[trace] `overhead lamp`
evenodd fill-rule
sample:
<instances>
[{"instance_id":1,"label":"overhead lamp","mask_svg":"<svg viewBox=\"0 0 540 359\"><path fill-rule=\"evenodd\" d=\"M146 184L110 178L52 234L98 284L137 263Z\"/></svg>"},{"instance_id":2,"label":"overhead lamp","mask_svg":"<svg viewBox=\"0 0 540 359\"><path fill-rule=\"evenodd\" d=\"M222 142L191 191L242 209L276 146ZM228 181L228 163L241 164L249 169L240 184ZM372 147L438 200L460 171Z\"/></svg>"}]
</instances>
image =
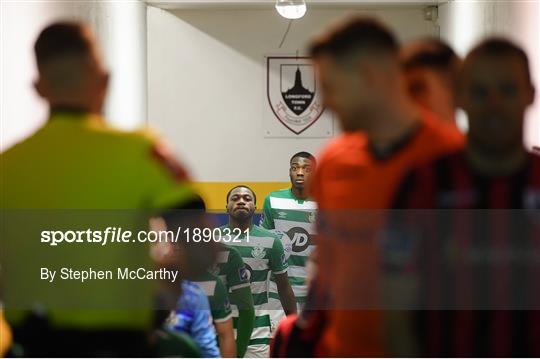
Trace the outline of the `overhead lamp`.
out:
<instances>
[{"instance_id":1,"label":"overhead lamp","mask_svg":"<svg viewBox=\"0 0 540 359\"><path fill-rule=\"evenodd\" d=\"M305 14L307 10L306 4L305 0L276 0L276 4L275 7L278 13L284 18L293 20L302 18Z\"/></svg>"}]
</instances>

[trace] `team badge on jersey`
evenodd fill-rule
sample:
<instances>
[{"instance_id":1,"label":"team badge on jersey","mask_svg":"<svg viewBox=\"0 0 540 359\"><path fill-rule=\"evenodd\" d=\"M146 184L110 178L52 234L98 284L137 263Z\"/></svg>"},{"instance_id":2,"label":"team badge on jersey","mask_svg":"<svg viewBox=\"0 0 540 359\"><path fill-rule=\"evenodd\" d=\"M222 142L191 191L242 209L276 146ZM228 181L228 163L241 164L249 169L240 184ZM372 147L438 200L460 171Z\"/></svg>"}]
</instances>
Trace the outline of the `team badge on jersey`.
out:
<instances>
[{"instance_id":1,"label":"team badge on jersey","mask_svg":"<svg viewBox=\"0 0 540 359\"><path fill-rule=\"evenodd\" d=\"M238 271L239 273L239 277L241 281L245 281L246 282L250 280L251 274L250 276L250 272L245 266L241 268L240 267Z\"/></svg>"},{"instance_id":2,"label":"team badge on jersey","mask_svg":"<svg viewBox=\"0 0 540 359\"><path fill-rule=\"evenodd\" d=\"M316 220L316 213L315 211L311 211L309 214L308 219L310 223L314 223Z\"/></svg>"},{"instance_id":3,"label":"team badge on jersey","mask_svg":"<svg viewBox=\"0 0 540 359\"><path fill-rule=\"evenodd\" d=\"M266 254L266 250L261 245L257 245L252 249L251 254L253 258L262 259L264 258Z\"/></svg>"},{"instance_id":4,"label":"team badge on jersey","mask_svg":"<svg viewBox=\"0 0 540 359\"><path fill-rule=\"evenodd\" d=\"M307 57L267 57L267 94L268 102L274 115L284 126L297 135L301 134L318 120L324 111L324 107L317 86L314 67Z\"/></svg>"}]
</instances>

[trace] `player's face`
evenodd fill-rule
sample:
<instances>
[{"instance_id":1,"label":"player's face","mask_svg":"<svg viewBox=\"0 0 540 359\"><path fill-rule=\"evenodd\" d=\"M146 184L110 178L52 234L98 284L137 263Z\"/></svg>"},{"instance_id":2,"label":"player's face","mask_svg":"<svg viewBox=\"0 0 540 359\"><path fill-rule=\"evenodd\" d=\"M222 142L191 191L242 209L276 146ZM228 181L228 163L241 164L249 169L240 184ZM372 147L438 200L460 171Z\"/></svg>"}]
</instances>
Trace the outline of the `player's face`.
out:
<instances>
[{"instance_id":1,"label":"player's face","mask_svg":"<svg viewBox=\"0 0 540 359\"><path fill-rule=\"evenodd\" d=\"M404 75L408 93L414 102L422 107L432 111L438 114L444 113L447 107L453 106L454 102L452 90L442 77L442 76L435 71L425 68L416 68L405 71Z\"/></svg>"},{"instance_id":2,"label":"player's face","mask_svg":"<svg viewBox=\"0 0 540 359\"><path fill-rule=\"evenodd\" d=\"M460 99L461 105L469 117L469 141L487 150L494 151L505 151L522 145L524 116L526 108L533 102L534 90L529 82L522 62L515 56L510 55L496 58L483 56L473 59L465 66Z\"/></svg>"},{"instance_id":3,"label":"player's face","mask_svg":"<svg viewBox=\"0 0 540 359\"><path fill-rule=\"evenodd\" d=\"M332 57L323 54L316 62L317 72L322 91L325 106L329 108L336 113L343 129L346 130L353 130L359 127L358 121L362 107L362 101L366 100L369 96L366 92L366 86L362 79L360 73L353 68L348 68L338 65Z\"/></svg>"},{"instance_id":4,"label":"player's face","mask_svg":"<svg viewBox=\"0 0 540 359\"><path fill-rule=\"evenodd\" d=\"M230 216L236 219L245 220L252 217L256 208L255 206L253 193L247 188L243 187L239 187L234 189L230 194L228 200L227 207L227 211Z\"/></svg>"},{"instance_id":5,"label":"player's face","mask_svg":"<svg viewBox=\"0 0 540 359\"><path fill-rule=\"evenodd\" d=\"M312 161L309 159L301 157L296 157L292 159L289 172L290 176L291 183L293 187L301 190L305 188L307 182L309 182L312 171Z\"/></svg>"}]
</instances>

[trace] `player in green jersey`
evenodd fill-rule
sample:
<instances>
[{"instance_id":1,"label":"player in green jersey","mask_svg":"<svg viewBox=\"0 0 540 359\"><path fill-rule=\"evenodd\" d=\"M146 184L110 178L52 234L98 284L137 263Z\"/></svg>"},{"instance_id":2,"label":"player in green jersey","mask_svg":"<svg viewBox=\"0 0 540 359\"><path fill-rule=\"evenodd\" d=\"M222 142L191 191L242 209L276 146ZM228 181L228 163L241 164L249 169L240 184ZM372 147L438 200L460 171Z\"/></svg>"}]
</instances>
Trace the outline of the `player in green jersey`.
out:
<instances>
[{"instance_id":1,"label":"player in green jersey","mask_svg":"<svg viewBox=\"0 0 540 359\"><path fill-rule=\"evenodd\" d=\"M233 317L230 303L226 287L218 276L208 271L194 282L202 289L208 298L213 321L217 336L221 356L227 358L236 357L236 346L234 337L233 322Z\"/></svg>"},{"instance_id":2,"label":"player in green jersey","mask_svg":"<svg viewBox=\"0 0 540 359\"><path fill-rule=\"evenodd\" d=\"M291 188L271 192L265 199L263 207L263 216L260 224L265 228L274 231L279 234L287 256L289 265L288 274L299 308L301 308L307 296L307 288L306 279L307 275L306 266L309 258L315 247L314 242L316 210L316 203L308 196L306 183L309 183L311 173L315 169L316 163L314 156L307 152L297 152L290 160L290 168L289 173L291 184ZM280 310L275 282L271 282L270 303L274 308L272 323L274 327L284 314Z\"/></svg>"},{"instance_id":3,"label":"player in green jersey","mask_svg":"<svg viewBox=\"0 0 540 359\"><path fill-rule=\"evenodd\" d=\"M215 271L228 290L229 296L233 309L236 332L236 338L237 356L243 357L249 344L255 321L255 314L250 284L250 272L246 267L238 250L224 244L218 254Z\"/></svg>"},{"instance_id":4,"label":"player in green jersey","mask_svg":"<svg viewBox=\"0 0 540 359\"><path fill-rule=\"evenodd\" d=\"M240 254L237 249L223 244L218 252L216 264L204 278L205 282L218 280L223 284L227 297L233 309L236 332L236 356L243 357L245 353L250 340L255 318L253 300L250 285L250 274L244 263ZM213 316L215 321L225 317L223 299L226 299L221 295L215 295L219 298L209 298ZM227 356L223 349L221 328L225 334L225 325L220 324L216 326L218 333L218 337L221 351L223 356ZM219 284L216 284L216 293L219 294ZM205 289L206 285L201 285L201 282L196 282Z\"/></svg>"},{"instance_id":5,"label":"player in green jersey","mask_svg":"<svg viewBox=\"0 0 540 359\"><path fill-rule=\"evenodd\" d=\"M247 186L237 186L230 190L227 196L227 211L229 215L229 224L225 227L239 233L233 235L229 245L237 249L241 255L246 266L250 272L253 300L255 307L255 325L246 354L247 357L269 357L269 345L272 334L271 330L270 315L271 311L268 306L268 301L270 281L270 275L274 275L281 305L286 314L296 313L296 303L294 299L294 294L288 280L287 273L288 264L283 247L278 237L273 233L252 223L256 202L255 193Z\"/></svg>"}]
</instances>

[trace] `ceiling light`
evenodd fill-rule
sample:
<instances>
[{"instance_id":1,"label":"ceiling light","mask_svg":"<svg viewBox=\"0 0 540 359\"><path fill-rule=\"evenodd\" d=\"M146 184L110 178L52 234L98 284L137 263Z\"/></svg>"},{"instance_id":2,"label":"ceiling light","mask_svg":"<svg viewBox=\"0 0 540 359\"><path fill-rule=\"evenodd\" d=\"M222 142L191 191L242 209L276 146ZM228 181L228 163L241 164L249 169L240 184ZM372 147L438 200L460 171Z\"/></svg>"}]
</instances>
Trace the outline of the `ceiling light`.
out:
<instances>
[{"instance_id":1,"label":"ceiling light","mask_svg":"<svg viewBox=\"0 0 540 359\"><path fill-rule=\"evenodd\" d=\"M283 17L287 19L298 19L302 18L305 14L307 9L306 5L305 0L276 0L276 4L275 6L278 13Z\"/></svg>"}]
</instances>

